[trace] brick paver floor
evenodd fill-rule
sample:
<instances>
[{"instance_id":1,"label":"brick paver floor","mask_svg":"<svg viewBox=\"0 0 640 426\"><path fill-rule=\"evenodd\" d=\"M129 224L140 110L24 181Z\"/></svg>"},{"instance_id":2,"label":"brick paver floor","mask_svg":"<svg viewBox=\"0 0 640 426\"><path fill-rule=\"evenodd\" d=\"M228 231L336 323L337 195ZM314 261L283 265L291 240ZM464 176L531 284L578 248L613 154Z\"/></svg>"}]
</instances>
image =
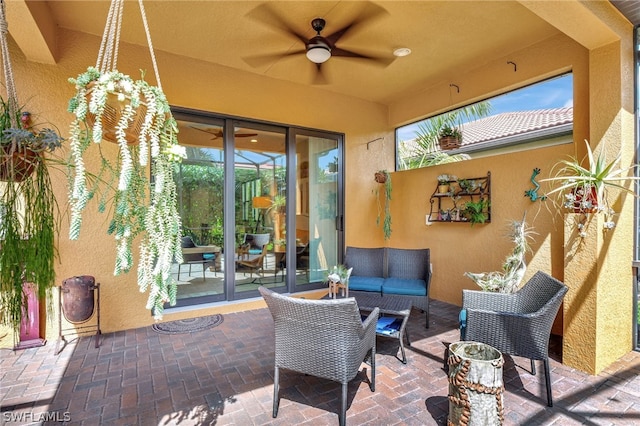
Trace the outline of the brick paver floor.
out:
<instances>
[{"instance_id":1,"label":"brick paver floor","mask_svg":"<svg viewBox=\"0 0 640 426\"><path fill-rule=\"evenodd\" d=\"M150 327L105 334L100 348L95 349L93 340L85 337L71 342L58 356L54 355L55 341L42 347L13 352L9 350L2 351L0 397L2 424L53 424L57 421L81 425L267 425L333 425L337 424L340 401L340 384L284 371L281 376L281 401L278 419L271 418L274 350L272 319L267 309L224 315L224 323L209 330L187 334L170 335L158 334ZM443 368L444 348L459 338L456 326L458 307L433 300L430 329L424 328L424 314L414 309L408 325L412 346L407 348L408 363L404 365L396 359L398 340L378 338L376 391L372 393L362 372L349 385L347 424L355 425L444 425L448 414L448 378ZM551 362L555 407L547 408L542 365L538 365L538 376L531 376L527 359L506 356L504 370L505 388L505 425L640 425L640 353L631 352L595 377L561 365L555 353Z\"/></svg>"}]
</instances>

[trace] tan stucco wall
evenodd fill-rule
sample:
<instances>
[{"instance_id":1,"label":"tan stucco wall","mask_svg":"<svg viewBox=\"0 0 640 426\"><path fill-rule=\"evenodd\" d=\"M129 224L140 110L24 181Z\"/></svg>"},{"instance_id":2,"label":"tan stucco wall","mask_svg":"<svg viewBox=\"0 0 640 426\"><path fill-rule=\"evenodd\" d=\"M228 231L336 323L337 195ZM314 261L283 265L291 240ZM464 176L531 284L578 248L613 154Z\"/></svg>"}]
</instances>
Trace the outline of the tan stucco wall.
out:
<instances>
[{"instance_id":1,"label":"tan stucco wall","mask_svg":"<svg viewBox=\"0 0 640 426\"><path fill-rule=\"evenodd\" d=\"M156 52L165 93L172 104L196 109L346 133L346 244L360 246L431 247L434 269L431 297L459 304L462 288L473 288L473 283L462 275L465 271L486 271L498 269L512 246L504 236L509 221L520 219L525 211L536 232L527 277L540 268L580 289L590 280L565 276L563 215L554 209L524 197L533 168L540 167L545 175L559 157L579 152L582 139L590 139L595 147L605 140L612 153L622 151L628 163L633 158L632 73L631 28L622 26L615 30L627 41L595 46L561 35L515 52L505 52L500 60L479 64L476 69L453 70L447 80L403 99L389 107L335 94L312 87L299 86L198 61ZM392 240L384 242L381 229L375 227L376 202L373 196L373 173L381 168L394 169L394 127L570 70L574 72L574 144L479 159L453 165L394 173ZM575 356L574 362L593 366L594 371L630 349L630 321L631 249L633 242L633 202L628 198L614 205L621 210L617 226L586 261L597 274L598 287L593 296L575 303L589 304L582 310L598 318L577 331L595 335L595 351ZM106 233L106 216L98 214L93 205L86 214L80 241L68 241L68 217L62 217L59 242L60 263L57 267L58 283L67 276L93 274L102 285L102 329L107 332L152 324L152 317L144 306L148 295L139 293L134 273L113 277L114 242ZM67 81L95 63L99 38L62 30L57 41L59 61L55 66L31 63L12 45L14 71L21 102L37 117L55 124L65 136L71 117L65 106L74 89ZM488 170L492 172L492 223L487 225L443 224L424 225L438 173L451 173L463 177L484 176ZM122 44L118 69L138 77L138 68L152 70L147 49ZM261 301L229 304L165 315L168 320L263 306ZM61 208L66 208L66 181L63 174L55 172L56 192ZM53 321L48 328L47 337L53 339L58 333ZM619 25L620 19L606 15L607 25ZM618 345L618 350L602 355L610 345ZM572 312L583 307L568 305L564 312ZM115 147L104 146L108 155L115 155ZM451 82L460 87L460 92L450 90ZM517 71L506 61L517 62ZM620 297L626 303L615 304Z\"/></svg>"}]
</instances>

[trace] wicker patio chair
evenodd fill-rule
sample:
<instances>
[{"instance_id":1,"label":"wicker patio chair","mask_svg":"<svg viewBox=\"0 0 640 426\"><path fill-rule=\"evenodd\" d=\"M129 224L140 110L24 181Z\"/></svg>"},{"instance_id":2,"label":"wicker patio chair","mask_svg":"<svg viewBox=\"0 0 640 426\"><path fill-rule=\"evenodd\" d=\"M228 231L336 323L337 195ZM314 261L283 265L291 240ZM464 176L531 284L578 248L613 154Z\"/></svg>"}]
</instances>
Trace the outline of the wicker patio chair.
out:
<instances>
[{"instance_id":1,"label":"wicker patio chair","mask_svg":"<svg viewBox=\"0 0 640 426\"><path fill-rule=\"evenodd\" d=\"M467 290L463 290L463 305L461 313L461 340L475 341L487 344L506 354L524 357L531 360L532 375L536 375L535 360L543 360L548 406L553 406L549 366L548 350L551 328L561 303L568 289L563 283L543 272L539 271L519 290L512 294Z\"/></svg>"},{"instance_id":2,"label":"wicker patio chair","mask_svg":"<svg viewBox=\"0 0 640 426\"><path fill-rule=\"evenodd\" d=\"M342 384L341 410L339 414L339 425L345 425L346 419L348 383L356 376L363 361L368 357L371 365L370 382L370 390L375 392L375 375L376 327L379 311L376 307L363 322L355 298L328 300L310 300L287 297L260 286L259 290L266 302L273 318L275 327L275 357L273 411L273 417L277 417L279 402L279 384L280 368L331 380L336 381Z\"/></svg>"}]
</instances>

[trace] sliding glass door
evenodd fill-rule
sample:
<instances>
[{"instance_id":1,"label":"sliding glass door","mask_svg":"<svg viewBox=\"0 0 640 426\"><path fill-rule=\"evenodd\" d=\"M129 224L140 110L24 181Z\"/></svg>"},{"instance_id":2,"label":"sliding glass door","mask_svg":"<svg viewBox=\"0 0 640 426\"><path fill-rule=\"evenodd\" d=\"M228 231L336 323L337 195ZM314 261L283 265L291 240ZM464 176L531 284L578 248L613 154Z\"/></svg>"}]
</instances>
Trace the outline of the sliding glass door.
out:
<instances>
[{"instance_id":1,"label":"sliding glass door","mask_svg":"<svg viewBox=\"0 0 640 426\"><path fill-rule=\"evenodd\" d=\"M262 285L270 288L285 287L286 243L287 174L286 135L284 129L265 127L253 127L249 124L237 131L234 137L234 162L233 167L235 195L235 243L233 289L235 294L255 291Z\"/></svg>"},{"instance_id":2,"label":"sliding glass door","mask_svg":"<svg viewBox=\"0 0 640 426\"><path fill-rule=\"evenodd\" d=\"M221 117L190 110L174 111L180 129L179 142L186 147L187 157L176 169L176 176L183 234L183 262L176 261L174 271L178 284L178 305L183 306L253 297L258 297L258 286L265 286L280 292L293 292L323 287L328 268L342 262L342 196L341 135L293 128L287 126Z\"/></svg>"},{"instance_id":3,"label":"sliding glass door","mask_svg":"<svg viewBox=\"0 0 640 426\"><path fill-rule=\"evenodd\" d=\"M341 263L342 232L341 185L341 174L339 144L339 136L330 137L313 133L295 133L295 149L296 177L295 181L296 195L295 215L296 271L295 288L301 290L315 283L324 281L328 270L333 266Z\"/></svg>"}]
</instances>

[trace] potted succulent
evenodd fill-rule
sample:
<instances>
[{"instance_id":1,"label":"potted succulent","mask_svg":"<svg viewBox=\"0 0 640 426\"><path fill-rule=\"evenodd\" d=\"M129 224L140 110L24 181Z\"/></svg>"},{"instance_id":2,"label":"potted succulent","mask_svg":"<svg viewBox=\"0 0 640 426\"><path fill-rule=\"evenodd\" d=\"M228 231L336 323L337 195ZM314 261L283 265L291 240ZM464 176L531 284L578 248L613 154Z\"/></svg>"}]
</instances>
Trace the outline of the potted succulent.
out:
<instances>
[{"instance_id":1,"label":"potted succulent","mask_svg":"<svg viewBox=\"0 0 640 426\"><path fill-rule=\"evenodd\" d=\"M438 183L438 193L445 194L449 192L450 190L451 182L457 181L457 177L452 175L444 174L442 174L437 177Z\"/></svg>"},{"instance_id":2,"label":"potted succulent","mask_svg":"<svg viewBox=\"0 0 640 426\"><path fill-rule=\"evenodd\" d=\"M438 133L438 140L441 150L449 150L459 148L461 144L462 135L459 129L448 124L444 124L441 128Z\"/></svg>"},{"instance_id":3,"label":"potted succulent","mask_svg":"<svg viewBox=\"0 0 640 426\"><path fill-rule=\"evenodd\" d=\"M379 226L381 217L384 213L383 224L383 232L385 241L389 239L392 231L391 226L391 222L390 203L392 191L392 185L391 176L387 170L380 170L375 173L375 181L384 185L384 209L380 203L380 191L377 186L374 192L378 203L378 214L376 220L376 225Z\"/></svg>"},{"instance_id":4,"label":"potted succulent","mask_svg":"<svg viewBox=\"0 0 640 426\"><path fill-rule=\"evenodd\" d=\"M640 179L634 176L628 176L639 166L637 164L626 168L620 168L621 154L617 155L613 161L607 162L604 150L596 157L593 152L589 143L585 140L587 152L586 163L580 161L576 158L562 160L554 166L555 176L543 180L558 185L546 194L547 197L556 193L563 194L563 207L568 208L577 213L598 213L602 212L609 215L610 211L607 195L608 189L616 189L635 196L634 191L621 185L625 181Z\"/></svg>"}]
</instances>

